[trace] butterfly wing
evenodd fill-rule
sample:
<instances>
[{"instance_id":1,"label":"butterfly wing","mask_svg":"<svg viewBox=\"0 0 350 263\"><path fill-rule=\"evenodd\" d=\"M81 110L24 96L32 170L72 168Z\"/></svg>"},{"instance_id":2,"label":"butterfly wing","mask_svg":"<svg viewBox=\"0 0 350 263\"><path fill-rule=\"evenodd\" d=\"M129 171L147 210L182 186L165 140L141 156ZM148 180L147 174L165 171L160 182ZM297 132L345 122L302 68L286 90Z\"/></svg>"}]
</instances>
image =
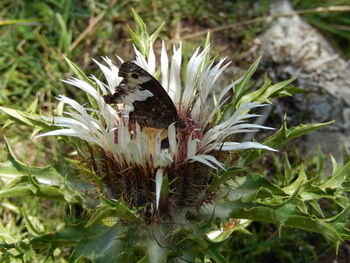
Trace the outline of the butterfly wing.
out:
<instances>
[{"instance_id":1,"label":"butterfly wing","mask_svg":"<svg viewBox=\"0 0 350 263\"><path fill-rule=\"evenodd\" d=\"M106 103L125 103L126 97L134 99L132 103L134 108L129 114L130 122L137 122L140 126L144 126L158 128L167 128L172 123L179 123L179 118L174 104L168 94L156 79L146 71L134 63L126 60L121 66L119 70L119 76L124 78L120 84L115 94L109 96L105 96ZM148 90L147 97L132 97L138 93L141 93Z\"/></svg>"}]
</instances>

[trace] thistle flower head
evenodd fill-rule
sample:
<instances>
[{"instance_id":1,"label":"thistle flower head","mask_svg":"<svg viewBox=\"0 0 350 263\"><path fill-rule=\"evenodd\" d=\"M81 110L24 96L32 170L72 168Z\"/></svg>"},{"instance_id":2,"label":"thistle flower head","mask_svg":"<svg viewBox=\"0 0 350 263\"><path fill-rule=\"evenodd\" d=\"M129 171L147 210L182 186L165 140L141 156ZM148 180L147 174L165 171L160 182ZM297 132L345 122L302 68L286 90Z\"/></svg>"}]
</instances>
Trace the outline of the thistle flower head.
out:
<instances>
[{"instance_id":1,"label":"thistle flower head","mask_svg":"<svg viewBox=\"0 0 350 263\"><path fill-rule=\"evenodd\" d=\"M163 213L172 215L175 208L187 206L199 206L209 197L206 189L212 178L212 173L225 167L219 155L225 152L253 148L274 150L256 142L240 142L232 141L233 135L269 128L246 122L257 115L248 113L252 109L263 105L258 103L246 103L233 110L229 116L218 118L227 100L228 94L240 80L223 87L218 87L217 81L229 64L224 57L217 62L209 59L209 47L196 50L186 65L182 65L182 47L173 47L172 56L169 57L163 42L160 57L160 69L156 65L156 58L151 44L147 58L135 48L136 57L134 62L156 78L160 74L159 81L175 105L179 119L185 125L178 127L174 122L165 129L157 129L142 126L137 123L131 124L124 120L134 109L134 101L146 101L149 96L146 90L138 89L123 99L121 105L114 106L106 103L104 97L117 93L123 79L119 73L119 69L109 58L103 58L104 63L96 62L106 79L101 80L91 75L91 82L74 78L64 81L82 90L94 101L91 106L83 105L72 99L62 95L57 98L67 106L66 117L52 117L52 123L61 128L39 135L42 136L55 135L76 137L90 144L90 159L89 166L105 183L105 192L112 198L123 198L130 207L152 206L152 215ZM164 139L168 140L165 148L161 143ZM210 97L214 98L214 103L207 103ZM214 95L214 90L221 92ZM181 75L185 71L185 77Z\"/></svg>"}]
</instances>

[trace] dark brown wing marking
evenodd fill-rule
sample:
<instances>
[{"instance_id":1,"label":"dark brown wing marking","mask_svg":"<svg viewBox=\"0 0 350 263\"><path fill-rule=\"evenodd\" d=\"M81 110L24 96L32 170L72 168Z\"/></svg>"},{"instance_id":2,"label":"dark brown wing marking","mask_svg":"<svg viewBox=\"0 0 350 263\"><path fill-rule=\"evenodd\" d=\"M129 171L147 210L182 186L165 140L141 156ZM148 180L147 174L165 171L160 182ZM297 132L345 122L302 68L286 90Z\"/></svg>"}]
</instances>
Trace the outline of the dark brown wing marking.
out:
<instances>
[{"instance_id":1,"label":"dark brown wing marking","mask_svg":"<svg viewBox=\"0 0 350 263\"><path fill-rule=\"evenodd\" d=\"M184 125L179 119L176 108L170 97L158 81L146 71L134 63L126 60L120 67L119 76L124 78L120 84L115 94L104 96L105 101L110 104L122 102L122 97L133 92L137 86L142 90L149 90L154 96L149 97L144 101L137 101L133 102L134 110L128 114L131 122L137 122L140 126L144 126L158 128L167 128L170 124L175 122L179 128ZM132 82L143 76L147 77L147 81L136 84Z\"/></svg>"}]
</instances>

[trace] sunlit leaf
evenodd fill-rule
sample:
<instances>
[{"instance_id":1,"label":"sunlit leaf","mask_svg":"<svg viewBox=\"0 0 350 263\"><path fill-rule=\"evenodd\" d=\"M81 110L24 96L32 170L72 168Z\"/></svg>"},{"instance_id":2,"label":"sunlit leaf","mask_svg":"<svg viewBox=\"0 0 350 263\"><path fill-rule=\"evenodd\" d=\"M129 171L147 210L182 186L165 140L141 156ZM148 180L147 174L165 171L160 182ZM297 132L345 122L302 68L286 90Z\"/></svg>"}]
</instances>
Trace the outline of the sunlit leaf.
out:
<instances>
[{"instance_id":1,"label":"sunlit leaf","mask_svg":"<svg viewBox=\"0 0 350 263\"><path fill-rule=\"evenodd\" d=\"M55 186L59 186L63 181L63 177L54 168L49 166L45 167L40 167L30 166L23 163L18 160L15 156L8 142L5 137L6 146L8 151L8 161L4 162L5 163L0 163L0 179L5 182L8 182L18 177L22 176L26 176L30 175L36 178L39 182L43 184Z\"/></svg>"},{"instance_id":2,"label":"sunlit leaf","mask_svg":"<svg viewBox=\"0 0 350 263\"><path fill-rule=\"evenodd\" d=\"M329 179L321 185L320 184L320 188L324 190L331 189L336 189L340 187L342 187L342 183L346 180L347 177L350 173L350 162L349 162L344 165L344 166L340 168L334 167L333 173L331 177L329 177Z\"/></svg>"},{"instance_id":3,"label":"sunlit leaf","mask_svg":"<svg viewBox=\"0 0 350 263\"><path fill-rule=\"evenodd\" d=\"M297 126L291 128L287 128L286 122L284 122L281 128L274 134L266 139L263 143L265 145L276 148L278 146L283 145L292 140L299 137L316 130L320 129L329 125L335 121L331 121L329 122L321 123L317 123L301 124ZM243 166L250 163L260 156L264 150L250 150L242 157Z\"/></svg>"}]
</instances>

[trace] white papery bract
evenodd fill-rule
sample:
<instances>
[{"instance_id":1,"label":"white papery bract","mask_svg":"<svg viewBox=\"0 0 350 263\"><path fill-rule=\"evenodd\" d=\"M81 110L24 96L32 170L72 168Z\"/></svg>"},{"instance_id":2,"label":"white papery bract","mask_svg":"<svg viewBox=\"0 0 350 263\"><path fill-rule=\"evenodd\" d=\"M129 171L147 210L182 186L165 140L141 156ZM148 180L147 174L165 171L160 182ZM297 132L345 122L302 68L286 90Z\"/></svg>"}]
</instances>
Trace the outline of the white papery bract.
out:
<instances>
[{"instance_id":1,"label":"white papery bract","mask_svg":"<svg viewBox=\"0 0 350 263\"><path fill-rule=\"evenodd\" d=\"M233 142L229 140L234 134L255 131L259 129L268 129L270 128L246 122L257 115L249 114L250 110L264 105L257 103L249 103L241 105L230 117L218 124L213 126L212 121L225 102L226 95L237 83L231 83L225 87L217 88L217 81L230 63L224 58L215 63L209 59L209 47L205 47L202 51L198 48L185 66L186 78L181 76L182 60L182 46L173 47L173 55L169 57L163 42L160 57L160 70L156 66L156 58L151 44L147 59L135 48L136 58L134 62L154 76L156 72L161 72L160 82L169 95L177 109L180 118L188 127L184 130L180 130L173 124L168 127L169 149L162 149L160 136L153 140L151 145L148 137L137 124L133 132L122 122L122 111L117 110L104 102L103 95L113 94L122 80L118 75L119 69L107 58L103 58L105 65L94 60L100 68L105 77L106 83L91 75L94 86L85 81L74 78L64 81L82 90L95 101L93 109L65 96L59 96L58 99L69 107L65 117L52 117L47 119L60 128L40 135L41 136L58 135L76 137L98 146L121 167L125 169L132 166L137 166L156 171L154 178L156 182L156 191L157 209L164 170L174 164L190 162L199 162L212 169L224 168L223 164L212 154L218 150L223 151L242 150L252 148L274 150L257 142ZM216 103L207 103L210 96L218 98ZM221 94L214 94L214 90L221 90Z\"/></svg>"}]
</instances>

